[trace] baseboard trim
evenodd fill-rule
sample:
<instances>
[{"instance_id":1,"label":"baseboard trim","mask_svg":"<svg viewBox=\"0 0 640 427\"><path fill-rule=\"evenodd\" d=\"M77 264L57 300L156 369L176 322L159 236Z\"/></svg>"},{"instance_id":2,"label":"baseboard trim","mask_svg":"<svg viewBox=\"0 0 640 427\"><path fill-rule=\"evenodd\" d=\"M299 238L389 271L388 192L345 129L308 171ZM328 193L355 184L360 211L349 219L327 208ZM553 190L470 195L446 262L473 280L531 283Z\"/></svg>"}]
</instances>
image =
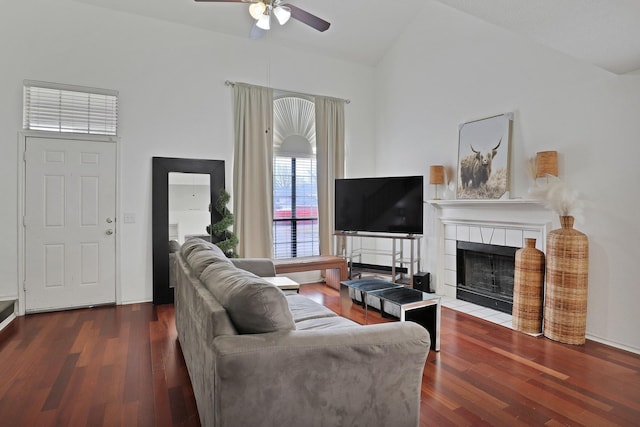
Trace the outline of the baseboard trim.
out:
<instances>
[{"instance_id":1,"label":"baseboard trim","mask_svg":"<svg viewBox=\"0 0 640 427\"><path fill-rule=\"evenodd\" d=\"M640 354L640 348L637 348L616 342L601 338L602 337L595 336L591 334L586 334L586 338L590 340L616 348L636 354Z\"/></svg>"},{"instance_id":2,"label":"baseboard trim","mask_svg":"<svg viewBox=\"0 0 640 427\"><path fill-rule=\"evenodd\" d=\"M116 305L126 305L137 304L153 302L153 300L151 299L144 299L140 300L133 300L121 301L121 303Z\"/></svg>"}]
</instances>

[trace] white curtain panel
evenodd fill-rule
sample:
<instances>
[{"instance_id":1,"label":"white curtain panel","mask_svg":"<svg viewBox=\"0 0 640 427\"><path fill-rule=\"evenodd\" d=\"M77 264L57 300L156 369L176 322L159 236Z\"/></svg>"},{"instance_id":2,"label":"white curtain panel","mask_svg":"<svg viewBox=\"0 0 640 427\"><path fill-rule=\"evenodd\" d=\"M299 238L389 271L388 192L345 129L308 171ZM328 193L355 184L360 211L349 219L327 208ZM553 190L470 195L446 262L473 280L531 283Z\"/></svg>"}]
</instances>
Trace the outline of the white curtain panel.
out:
<instances>
[{"instance_id":1,"label":"white curtain panel","mask_svg":"<svg viewBox=\"0 0 640 427\"><path fill-rule=\"evenodd\" d=\"M315 101L316 125L316 146L319 224L319 232L320 254L324 255L341 254L343 243L338 242L339 247L333 250L333 235L335 227L334 217L335 201L335 178L344 178L345 150L344 99L316 96Z\"/></svg>"},{"instance_id":2,"label":"white curtain panel","mask_svg":"<svg viewBox=\"0 0 640 427\"><path fill-rule=\"evenodd\" d=\"M234 229L239 239L238 251L239 257L273 257L273 203L272 198L273 164L273 135L272 131L273 115L273 89L240 83L234 85L235 132L233 196L234 202L235 225Z\"/></svg>"}]
</instances>

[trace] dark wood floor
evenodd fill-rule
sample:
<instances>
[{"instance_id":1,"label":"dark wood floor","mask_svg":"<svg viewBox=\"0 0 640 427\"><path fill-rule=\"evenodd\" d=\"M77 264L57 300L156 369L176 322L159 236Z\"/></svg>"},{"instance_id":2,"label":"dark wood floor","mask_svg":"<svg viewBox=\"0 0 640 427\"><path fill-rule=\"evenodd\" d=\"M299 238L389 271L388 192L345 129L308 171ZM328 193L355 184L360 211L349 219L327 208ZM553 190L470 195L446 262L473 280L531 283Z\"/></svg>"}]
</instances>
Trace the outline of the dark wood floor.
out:
<instances>
[{"instance_id":1,"label":"dark wood floor","mask_svg":"<svg viewBox=\"0 0 640 427\"><path fill-rule=\"evenodd\" d=\"M168 305L155 307L149 303L23 316L0 334L0 426L132 426L141 425L194 426L199 425L194 399L175 331L173 306ZM421 426L561 426L640 426L640 356L589 341L583 346L571 346L557 343L541 337L531 337L455 311L442 309L441 351L430 353L425 369L422 386ZM303 285L301 292L339 312L338 292L321 285ZM354 306L348 316L359 322L365 320L362 308ZM375 322L390 321L373 314L368 319Z\"/></svg>"},{"instance_id":2,"label":"dark wood floor","mask_svg":"<svg viewBox=\"0 0 640 427\"><path fill-rule=\"evenodd\" d=\"M198 426L199 422L193 394L175 330L173 306L168 305L155 307L151 303L104 307L30 315L19 318L0 335L0 426Z\"/></svg>"}]
</instances>

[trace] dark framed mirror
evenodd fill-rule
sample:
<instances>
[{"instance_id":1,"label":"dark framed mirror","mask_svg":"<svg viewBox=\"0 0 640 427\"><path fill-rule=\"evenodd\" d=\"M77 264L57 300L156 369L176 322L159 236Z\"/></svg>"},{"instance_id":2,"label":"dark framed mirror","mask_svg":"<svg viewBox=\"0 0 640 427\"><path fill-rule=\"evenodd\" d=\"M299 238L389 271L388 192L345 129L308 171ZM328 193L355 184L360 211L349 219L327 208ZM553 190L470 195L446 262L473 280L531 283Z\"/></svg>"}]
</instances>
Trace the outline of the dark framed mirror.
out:
<instances>
[{"instance_id":1,"label":"dark framed mirror","mask_svg":"<svg viewBox=\"0 0 640 427\"><path fill-rule=\"evenodd\" d=\"M174 290L170 285L170 267L169 256L170 252L169 195L169 178L171 173L196 174L204 174L209 176L209 225L220 220L220 215L210 206L214 206L221 189L225 188L225 165L223 160L192 159L178 158L152 157L152 232L153 262L153 304L160 304L174 303ZM207 233L203 228L202 233Z\"/></svg>"}]
</instances>

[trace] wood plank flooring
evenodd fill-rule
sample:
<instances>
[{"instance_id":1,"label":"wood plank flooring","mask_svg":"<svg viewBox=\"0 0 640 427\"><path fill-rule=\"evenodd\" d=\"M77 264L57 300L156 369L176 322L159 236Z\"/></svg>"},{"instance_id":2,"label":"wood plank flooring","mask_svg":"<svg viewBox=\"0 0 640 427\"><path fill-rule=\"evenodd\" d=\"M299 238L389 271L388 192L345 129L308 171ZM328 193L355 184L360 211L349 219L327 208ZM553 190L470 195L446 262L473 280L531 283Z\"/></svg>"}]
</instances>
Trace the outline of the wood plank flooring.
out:
<instances>
[{"instance_id":1,"label":"wood plank flooring","mask_svg":"<svg viewBox=\"0 0 640 427\"><path fill-rule=\"evenodd\" d=\"M19 317L11 326L0 333L0 426L199 426L195 402L175 331L173 305L134 304L125 306L92 308ZM430 352L422 382L421 426L640 426L640 356L589 341L583 346L564 345L541 337L531 337L467 315L442 308L441 352ZM338 312L340 308L338 291L323 285L302 285L302 293ZM348 316L363 324L365 314L360 306L353 306ZM369 323L392 321L370 313Z\"/></svg>"},{"instance_id":2,"label":"wood plank flooring","mask_svg":"<svg viewBox=\"0 0 640 427\"><path fill-rule=\"evenodd\" d=\"M20 317L0 334L0 425L19 426L199 426L199 421L190 383L175 331L173 306L154 306L148 303L37 314Z\"/></svg>"}]
</instances>

